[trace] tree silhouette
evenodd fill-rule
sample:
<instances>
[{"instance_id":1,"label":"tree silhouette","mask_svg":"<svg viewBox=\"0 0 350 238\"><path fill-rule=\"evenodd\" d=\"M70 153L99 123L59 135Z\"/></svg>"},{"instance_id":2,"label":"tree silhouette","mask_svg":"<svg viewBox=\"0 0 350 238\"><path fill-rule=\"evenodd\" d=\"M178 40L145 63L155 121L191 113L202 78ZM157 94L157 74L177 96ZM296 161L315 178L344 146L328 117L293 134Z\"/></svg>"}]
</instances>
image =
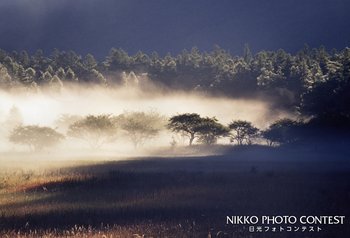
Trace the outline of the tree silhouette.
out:
<instances>
[{"instance_id":1,"label":"tree silhouette","mask_svg":"<svg viewBox=\"0 0 350 238\"><path fill-rule=\"evenodd\" d=\"M199 136L198 137L198 141L204 144L210 145L211 144L215 144L220 137L228 136L229 132L229 128L225 127L224 125L220 124L216 118L211 118L205 117L207 118L202 118L198 126L197 127Z\"/></svg>"},{"instance_id":2,"label":"tree silhouette","mask_svg":"<svg viewBox=\"0 0 350 238\"><path fill-rule=\"evenodd\" d=\"M267 129L262 132L262 136L267 140L269 145L271 146L277 143L278 144L285 144L295 142L299 139L298 127L300 126L300 123L287 118L283 119L278 120L270 125Z\"/></svg>"},{"instance_id":3,"label":"tree silhouette","mask_svg":"<svg viewBox=\"0 0 350 238\"><path fill-rule=\"evenodd\" d=\"M259 131L260 130L251 124L253 123L246 121L241 120L232 121L229 125L230 130L234 131L232 132L230 138L231 138L231 142L235 142L236 141L238 145L243 145L244 143L249 144L251 144L253 138L257 137Z\"/></svg>"},{"instance_id":4,"label":"tree silhouette","mask_svg":"<svg viewBox=\"0 0 350 238\"><path fill-rule=\"evenodd\" d=\"M200 130L199 126L202 121L202 119L199 114L193 113L184 113L186 114L182 114L174 116L169 119L168 128L174 132L181 133L189 137L189 145L191 146L194 140L198 135L200 131Z\"/></svg>"}]
</instances>

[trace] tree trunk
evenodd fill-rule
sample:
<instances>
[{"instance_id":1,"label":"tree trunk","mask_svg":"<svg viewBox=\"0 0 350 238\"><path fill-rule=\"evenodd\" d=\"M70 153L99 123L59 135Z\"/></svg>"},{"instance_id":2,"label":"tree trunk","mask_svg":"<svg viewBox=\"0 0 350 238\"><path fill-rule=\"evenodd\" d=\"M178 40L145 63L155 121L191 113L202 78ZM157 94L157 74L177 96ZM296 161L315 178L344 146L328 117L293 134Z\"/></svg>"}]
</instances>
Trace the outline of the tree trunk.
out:
<instances>
[{"instance_id":1,"label":"tree trunk","mask_svg":"<svg viewBox=\"0 0 350 238\"><path fill-rule=\"evenodd\" d=\"M191 133L190 137L189 146L191 146L195 138L194 133Z\"/></svg>"}]
</instances>

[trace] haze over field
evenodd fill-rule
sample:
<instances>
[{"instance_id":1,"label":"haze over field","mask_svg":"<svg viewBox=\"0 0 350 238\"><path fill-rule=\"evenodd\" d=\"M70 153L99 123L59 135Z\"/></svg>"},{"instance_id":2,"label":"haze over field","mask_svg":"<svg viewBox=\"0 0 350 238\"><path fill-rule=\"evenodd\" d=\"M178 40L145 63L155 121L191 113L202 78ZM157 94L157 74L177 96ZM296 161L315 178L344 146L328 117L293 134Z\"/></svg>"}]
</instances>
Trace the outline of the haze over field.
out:
<instances>
[{"instance_id":1,"label":"haze over field","mask_svg":"<svg viewBox=\"0 0 350 238\"><path fill-rule=\"evenodd\" d=\"M100 86L95 86L87 87L74 85L76 86L66 87L59 92L54 92L43 89L39 92L22 91L18 90L6 91L1 91L0 111L1 121L6 127L6 123L11 120L9 113L12 107L16 107L21 115L23 125L37 125L57 128L57 119L64 114L80 116L107 114L111 114L116 116L128 112L156 112L165 117L166 120L174 115L184 113L197 113L202 116L215 117L222 123L226 125L233 120L242 119L250 121L260 128L264 128L277 119L285 117L292 114L270 107L270 102L259 99L234 99L230 98L209 96L202 93L177 91L173 92L164 92L155 88L148 92L142 91L137 87L131 87L123 86L107 88ZM164 128L160 136L145 143L144 147L153 149L160 146L166 147L170 147L171 138L174 134ZM125 148L133 152L133 148L126 138L119 137L116 141L116 144L111 144L103 147L121 152L120 147ZM5 151L10 149L15 151L24 147L14 145L9 143L7 138L10 132L3 129L1 141L1 150ZM64 147L69 148L77 141L69 141L64 143ZM81 150L85 146L79 145L77 148ZM227 139L225 143L230 141Z\"/></svg>"},{"instance_id":2,"label":"haze over field","mask_svg":"<svg viewBox=\"0 0 350 238\"><path fill-rule=\"evenodd\" d=\"M79 115L96 114L120 114L126 111L143 111L154 110L166 116L171 116L175 114L190 112L198 113L204 116L217 117L222 123L228 123L234 119L246 119L253 122L260 127L265 127L268 122L284 115L280 110L273 111L269 106L269 102L256 99L236 99L221 97L208 96L198 93L174 92L165 94L154 92L149 93L140 91L134 88L127 88L123 87L110 89L100 87L86 88L66 88L61 93L51 92L45 92L35 93L27 92L21 93L0 91L0 96L2 99L0 103L1 111L3 115L14 106L18 107L23 116L24 124L38 124L52 126L54 121L61 114L75 114Z\"/></svg>"}]
</instances>

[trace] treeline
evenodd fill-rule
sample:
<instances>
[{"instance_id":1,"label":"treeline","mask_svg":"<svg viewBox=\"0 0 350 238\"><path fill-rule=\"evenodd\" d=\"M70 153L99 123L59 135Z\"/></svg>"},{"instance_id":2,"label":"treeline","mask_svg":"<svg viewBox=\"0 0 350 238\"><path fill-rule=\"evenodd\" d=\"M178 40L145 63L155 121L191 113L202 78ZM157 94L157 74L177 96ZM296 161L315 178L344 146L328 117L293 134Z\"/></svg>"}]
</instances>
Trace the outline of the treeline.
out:
<instances>
[{"instance_id":1,"label":"treeline","mask_svg":"<svg viewBox=\"0 0 350 238\"><path fill-rule=\"evenodd\" d=\"M171 132L173 136L169 144L173 148L180 144L186 144L190 146L195 143L199 144L210 145L229 142L239 146L257 144L264 144L270 146L276 146L289 144L292 145L301 144L309 146L318 144L322 135L330 137L325 140L321 138L322 143L328 140L335 134L328 131L319 133L319 128L315 127L315 119L309 121L293 120L287 118L278 120L270 124L268 128L262 129L258 128L248 121L242 120L234 120L227 125L222 124L214 117L203 117L196 113L190 113L180 114L167 118L155 112L128 112L115 116L106 114L82 116L62 114L55 124L56 128L45 127L36 125L23 125L18 118L18 113L14 107L11 112L14 116L12 122L16 121L16 124L12 124L8 139L12 143L25 145L30 147L34 151L39 151L45 148L54 146L65 139L75 139L85 143L92 148L98 149L107 144L112 144L116 141L120 140L124 141L128 140L137 148L150 143L154 139L162 135L166 135L170 140ZM348 137L337 134L336 143L343 142L349 143Z\"/></svg>"},{"instance_id":2,"label":"treeline","mask_svg":"<svg viewBox=\"0 0 350 238\"><path fill-rule=\"evenodd\" d=\"M0 87L7 88L17 86L23 86L35 89L46 85L58 89L64 86L65 82L82 83L96 83L106 85L112 85L121 81L120 74L133 72L137 75L147 74L151 81L177 89L196 90L234 97L251 97L255 95L264 95L276 100L276 105L310 115L317 115L324 112L329 113L348 114L350 70L350 49L346 48L340 51L333 50L329 52L322 47L315 49L305 48L293 55L282 50L274 51L261 51L254 55L246 45L243 56L234 56L223 49L216 47L210 52L202 52L193 47L190 51L185 50L175 56L168 54L162 58L155 52L149 55L139 51L136 55L130 55L122 49L112 49L105 59L99 62L90 53L83 57L72 51L64 51L54 50L50 56L46 56L41 49L31 56L25 51L11 53L0 50Z\"/></svg>"},{"instance_id":3,"label":"treeline","mask_svg":"<svg viewBox=\"0 0 350 238\"><path fill-rule=\"evenodd\" d=\"M82 116L64 114L59 117L55 123L56 128L34 125L23 125L20 121L15 108L13 108L11 113L15 115L14 120L18 122L10 131L8 139L11 142L28 146L34 151L39 151L45 148L54 146L64 139L75 139L79 140L92 148L99 149L104 145L113 143L119 139L128 140L133 144L135 148L139 148L165 131L170 138L170 132L174 132L169 145L173 147L177 146L181 142L190 146L195 143L209 145L216 144L220 138L229 138L231 142L240 145L246 144L261 143L259 139L263 138L261 131L249 122L239 120L233 121L228 125L221 124L216 118L202 117L198 114L194 113L181 114L173 116L169 119L155 112L128 112L115 116L106 114ZM273 134L265 136L269 141L269 145L284 143L276 137L276 130L270 129Z\"/></svg>"}]
</instances>

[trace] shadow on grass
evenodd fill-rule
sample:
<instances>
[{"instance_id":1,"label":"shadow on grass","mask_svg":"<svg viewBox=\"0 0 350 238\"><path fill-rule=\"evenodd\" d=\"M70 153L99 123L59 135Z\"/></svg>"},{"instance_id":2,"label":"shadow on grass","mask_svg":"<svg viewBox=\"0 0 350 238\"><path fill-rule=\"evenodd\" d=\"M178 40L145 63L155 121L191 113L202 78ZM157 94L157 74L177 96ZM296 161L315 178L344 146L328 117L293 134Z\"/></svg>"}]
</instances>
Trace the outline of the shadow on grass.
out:
<instances>
[{"instance_id":1,"label":"shadow on grass","mask_svg":"<svg viewBox=\"0 0 350 238\"><path fill-rule=\"evenodd\" d=\"M92 165L79 166L67 169L77 177L57 182L44 183L9 195L13 196L22 195L25 199L0 206L2 213L0 220L1 229L20 229L25 226L31 228L63 228L77 225L98 226L102 223L111 224L128 225L150 221L155 223L167 221L178 223L194 221L205 229L215 226L230 229L225 224L227 215L341 215L350 216L350 185L349 162L339 159L325 158L324 154L313 154L319 160L307 159L307 155L303 151L304 158L292 159L293 154L281 159L282 151L259 147L254 150L246 150L246 148L236 148L234 153L218 156L175 158L141 158L125 161L108 162ZM348 224L335 232L349 232Z\"/></svg>"}]
</instances>

